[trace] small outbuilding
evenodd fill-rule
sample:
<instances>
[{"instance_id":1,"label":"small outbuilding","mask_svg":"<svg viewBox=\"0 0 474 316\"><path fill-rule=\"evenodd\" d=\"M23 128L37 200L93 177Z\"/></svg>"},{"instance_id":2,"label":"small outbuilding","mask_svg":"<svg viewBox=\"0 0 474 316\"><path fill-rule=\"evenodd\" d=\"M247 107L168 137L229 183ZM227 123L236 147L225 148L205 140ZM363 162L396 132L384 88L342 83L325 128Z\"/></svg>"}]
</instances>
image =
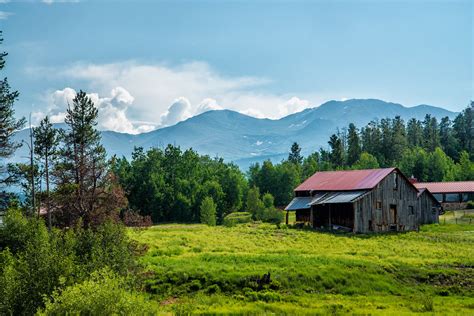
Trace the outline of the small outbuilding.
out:
<instances>
[{"instance_id":1,"label":"small outbuilding","mask_svg":"<svg viewBox=\"0 0 474 316\"><path fill-rule=\"evenodd\" d=\"M414 185L420 190L424 189L428 189L439 202L440 202L444 209L451 210L462 209L466 208L468 201L474 201L474 181L460 181L458 182L415 182Z\"/></svg>"},{"instance_id":2,"label":"small outbuilding","mask_svg":"<svg viewBox=\"0 0 474 316\"><path fill-rule=\"evenodd\" d=\"M438 222L440 204L428 190L419 191L397 168L317 172L301 184L295 190L295 197L286 208L287 211L296 211L296 222L304 222L316 228L323 227L331 229L341 229L361 233L383 231L400 231L417 230L419 225Z\"/></svg>"}]
</instances>

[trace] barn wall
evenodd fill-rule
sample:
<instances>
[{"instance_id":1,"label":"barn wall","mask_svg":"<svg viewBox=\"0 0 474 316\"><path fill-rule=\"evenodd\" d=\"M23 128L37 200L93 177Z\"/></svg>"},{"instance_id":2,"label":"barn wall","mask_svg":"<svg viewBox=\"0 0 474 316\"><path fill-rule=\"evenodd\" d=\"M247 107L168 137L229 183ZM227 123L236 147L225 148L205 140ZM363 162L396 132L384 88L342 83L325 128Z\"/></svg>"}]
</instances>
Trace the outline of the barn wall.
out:
<instances>
[{"instance_id":1,"label":"barn wall","mask_svg":"<svg viewBox=\"0 0 474 316\"><path fill-rule=\"evenodd\" d=\"M419 222L418 217L421 216L421 204L418 202L416 189L411 186L407 180L398 173L395 170L384 179L371 191L366 195L354 203L354 232L386 231L393 230L401 231L417 229ZM390 209L391 204L396 206L396 217ZM381 202L381 209L376 209L377 201ZM397 185L397 189L395 189L395 181L394 177L396 177ZM410 206L413 206L413 215L410 210Z\"/></svg>"},{"instance_id":2,"label":"barn wall","mask_svg":"<svg viewBox=\"0 0 474 316\"><path fill-rule=\"evenodd\" d=\"M436 223L439 221L439 213L438 206L435 202L425 190L418 198L419 208L418 224L421 225L421 224Z\"/></svg>"}]
</instances>

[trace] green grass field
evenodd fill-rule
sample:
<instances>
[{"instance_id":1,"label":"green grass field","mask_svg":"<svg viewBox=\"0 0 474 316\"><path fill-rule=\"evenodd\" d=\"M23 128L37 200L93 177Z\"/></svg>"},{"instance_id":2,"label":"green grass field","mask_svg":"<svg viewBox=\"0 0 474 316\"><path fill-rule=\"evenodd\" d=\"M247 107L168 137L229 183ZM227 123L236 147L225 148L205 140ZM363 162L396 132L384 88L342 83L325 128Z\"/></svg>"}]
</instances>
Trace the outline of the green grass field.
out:
<instances>
[{"instance_id":1,"label":"green grass field","mask_svg":"<svg viewBox=\"0 0 474 316\"><path fill-rule=\"evenodd\" d=\"M265 313L288 314L389 314L398 315L418 312L448 314L474 314L474 225L461 225L448 224L423 226L420 232L376 235L337 235L312 231L280 228L266 224L244 224L232 227L172 224L155 226L145 230L130 230L131 237L149 246L148 252L141 259L149 271L146 275L147 290L154 300L158 300L164 312L183 313L238 313L242 314ZM270 282L261 281L264 274L270 272Z\"/></svg>"}]
</instances>

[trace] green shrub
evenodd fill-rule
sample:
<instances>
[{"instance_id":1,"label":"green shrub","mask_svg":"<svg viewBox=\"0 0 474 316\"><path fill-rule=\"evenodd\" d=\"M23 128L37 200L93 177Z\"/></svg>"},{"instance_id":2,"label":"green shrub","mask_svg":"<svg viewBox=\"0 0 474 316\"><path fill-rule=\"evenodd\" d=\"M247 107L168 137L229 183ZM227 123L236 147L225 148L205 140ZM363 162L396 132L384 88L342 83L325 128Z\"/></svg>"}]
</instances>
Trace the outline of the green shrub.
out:
<instances>
[{"instance_id":1,"label":"green shrub","mask_svg":"<svg viewBox=\"0 0 474 316\"><path fill-rule=\"evenodd\" d=\"M38 315L105 315L155 315L158 311L158 307L148 300L142 294L130 291L126 280L122 277L118 276L108 269L103 269L92 274L90 279L78 284L67 287L61 291L53 291L51 299L45 299L45 307L38 312Z\"/></svg>"},{"instance_id":2,"label":"green shrub","mask_svg":"<svg viewBox=\"0 0 474 316\"><path fill-rule=\"evenodd\" d=\"M212 198L210 197L205 197L201 204L200 211L200 216L201 222L210 226L215 226L216 224L216 206Z\"/></svg>"},{"instance_id":3,"label":"green shrub","mask_svg":"<svg viewBox=\"0 0 474 316\"><path fill-rule=\"evenodd\" d=\"M34 314L38 307L42 307L43 297L51 294L54 290L63 288L85 280L95 271L107 267L116 273L125 275L136 266L133 250L134 246L130 241L123 226L111 223L107 223L92 229L85 229L79 224L77 228L66 230L53 229L49 233L43 221L35 218L27 218L17 211L13 210L8 212L5 217L5 224L0 229L0 314Z\"/></svg>"},{"instance_id":4,"label":"green shrub","mask_svg":"<svg viewBox=\"0 0 474 316\"><path fill-rule=\"evenodd\" d=\"M231 227L235 226L237 224L248 223L252 221L252 214L248 212L234 212L229 214L224 218L223 223L224 226Z\"/></svg>"},{"instance_id":5,"label":"green shrub","mask_svg":"<svg viewBox=\"0 0 474 316\"><path fill-rule=\"evenodd\" d=\"M467 202L466 208L469 209L474 209L474 201L471 201L471 200Z\"/></svg>"}]
</instances>

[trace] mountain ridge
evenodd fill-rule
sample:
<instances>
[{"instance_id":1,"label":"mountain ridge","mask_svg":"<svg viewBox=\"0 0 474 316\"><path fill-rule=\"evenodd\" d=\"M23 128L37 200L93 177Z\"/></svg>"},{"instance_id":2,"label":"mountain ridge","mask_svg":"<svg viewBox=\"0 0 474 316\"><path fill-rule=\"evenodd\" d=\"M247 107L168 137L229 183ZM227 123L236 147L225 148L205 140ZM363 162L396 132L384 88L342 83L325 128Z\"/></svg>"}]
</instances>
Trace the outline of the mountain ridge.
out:
<instances>
[{"instance_id":1,"label":"mountain ridge","mask_svg":"<svg viewBox=\"0 0 474 316\"><path fill-rule=\"evenodd\" d=\"M102 131L102 141L109 155L130 157L134 147L142 147L146 149L153 147L164 147L170 143L186 148L192 148L202 154L222 157L227 161L233 161L245 170L251 163L268 159L278 161L286 156L291 145L295 141L301 144L303 154L307 154L327 145L328 137L339 129L346 127L351 122L360 128L372 120L379 120L386 117L392 118L399 114L405 121L412 117L422 120L427 113L440 119L446 115L452 119L457 113L446 110L442 108L423 104L412 107L405 107L400 104L374 99L352 99L344 101L328 101L319 106L305 109L278 119L263 119L257 118L231 110L211 110L187 119L174 125L135 135L110 131ZM17 140L26 139L29 131L22 131L16 134ZM18 161L19 157L27 155L23 147L12 161Z\"/></svg>"}]
</instances>

